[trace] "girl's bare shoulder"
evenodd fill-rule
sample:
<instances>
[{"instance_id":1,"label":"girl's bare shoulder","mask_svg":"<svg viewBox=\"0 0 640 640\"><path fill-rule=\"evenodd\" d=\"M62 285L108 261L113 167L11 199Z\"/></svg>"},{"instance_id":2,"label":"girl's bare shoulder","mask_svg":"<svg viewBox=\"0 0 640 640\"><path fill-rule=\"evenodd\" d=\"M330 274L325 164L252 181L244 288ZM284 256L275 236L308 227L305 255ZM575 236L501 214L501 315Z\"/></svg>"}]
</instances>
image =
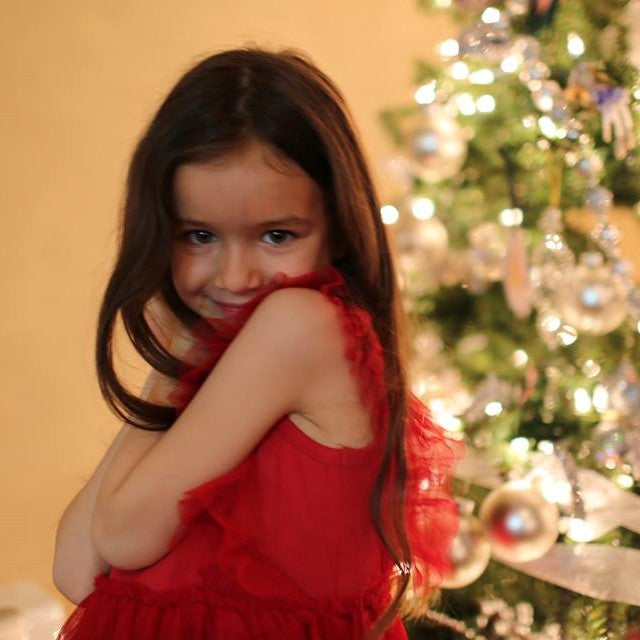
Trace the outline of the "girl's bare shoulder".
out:
<instances>
[{"instance_id":1,"label":"girl's bare shoulder","mask_svg":"<svg viewBox=\"0 0 640 640\"><path fill-rule=\"evenodd\" d=\"M271 331L276 326L286 335L291 347L286 350L290 358L301 358L307 364L303 368L308 375L297 403L297 411L291 413L290 417L296 426L312 438L324 445L338 447L342 446L357 447L364 446L372 440L369 412L361 403L359 383L352 371L352 363L344 356L348 340L338 306L323 294L315 290L299 288L288 288L275 291L266 298L261 305L266 305L264 316L271 315ZM295 363L291 363L297 370L302 369Z\"/></svg>"}]
</instances>

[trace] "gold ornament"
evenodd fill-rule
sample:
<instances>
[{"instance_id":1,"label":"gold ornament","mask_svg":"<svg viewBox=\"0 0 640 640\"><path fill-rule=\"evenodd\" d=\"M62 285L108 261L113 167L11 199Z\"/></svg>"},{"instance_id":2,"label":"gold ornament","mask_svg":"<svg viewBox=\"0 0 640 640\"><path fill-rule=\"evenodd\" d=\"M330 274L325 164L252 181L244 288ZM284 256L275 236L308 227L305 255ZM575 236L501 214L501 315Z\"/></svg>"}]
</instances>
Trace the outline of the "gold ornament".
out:
<instances>
[{"instance_id":1,"label":"gold ornament","mask_svg":"<svg viewBox=\"0 0 640 640\"><path fill-rule=\"evenodd\" d=\"M473 583L485 570L490 559L491 551L491 544L479 520L471 515L460 516L458 531L452 543L450 554L452 569L443 579L442 584L443 588L458 589Z\"/></svg>"},{"instance_id":2,"label":"gold ornament","mask_svg":"<svg viewBox=\"0 0 640 640\"><path fill-rule=\"evenodd\" d=\"M491 492L484 501L480 510L480 519L491 540L492 554L496 559L506 562L527 562L543 556L553 545L558 535L559 515L557 506L545 500L539 491L527 483L519 481L511 481Z\"/></svg>"}]
</instances>

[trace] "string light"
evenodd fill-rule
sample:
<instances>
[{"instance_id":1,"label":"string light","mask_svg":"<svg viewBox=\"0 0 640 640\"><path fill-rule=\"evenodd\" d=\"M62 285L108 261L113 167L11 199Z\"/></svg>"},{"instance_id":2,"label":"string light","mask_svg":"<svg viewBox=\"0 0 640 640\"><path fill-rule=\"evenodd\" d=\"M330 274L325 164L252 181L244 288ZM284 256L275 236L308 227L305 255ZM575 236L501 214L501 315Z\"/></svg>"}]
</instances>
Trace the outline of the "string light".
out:
<instances>
[{"instance_id":1,"label":"string light","mask_svg":"<svg viewBox=\"0 0 640 640\"><path fill-rule=\"evenodd\" d=\"M461 61L456 61L451 67L450 72L452 77L457 80L462 80L466 79L469 75L469 70L468 66L465 62Z\"/></svg>"},{"instance_id":2,"label":"string light","mask_svg":"<svg viewBox=\"0 0 640 640\"><path fill-rule=\"evenodd\" d=\"M438 53L443 57L456 57L459 53L459 42L455 39L449 38L444 41L439 45L438 49Z\"/></svg>"},{"instance_id":3,"label":"string light","mask_svg":"<svg viewBox=\"0 0 640 640\"><path fill-rule=\"evenodd\" d=\"M414 217L422 220L426 220L432 217L435 212L435 204L430 198L424 197L414 198L411 204L411 210Z\"/></svg>"},{"instance_id":4,"label":"string light","mask_svg":"<svg viewBox=\"0 0 640 640\"><path fill-rule=\"evenodd\" d=\"M487 7L483 12L481 17L482 21L486 24L494 24L500 21L501 16L500 12L497 8L493 7Z\"/></svg>"},{"instance_id":5,"label":"string light","mask_svg":"<svg viewBox=\"0 0 640 640\"><path fill-rule=\"evenodd\" d=\"M493 83L495 79L495 75L490 69L486 68L482 68L475 71L469 74L469 80L472 84L483 85L487 85Z\"/></svg>"},{"instance_id":6,"label":"string light","mask_svg":"<svg viewBox=\"0 0 640 640\"><path fill-rule=\"evenodd\" d=\"M578 57L585 53L585 46L584 42L580 36L574 32L570 32L567 37L567 49L570 54L574 57Z\"/></svg>"},{"instance_id":7,"label":"string light","mask_svg":"<svg viewBox=\"0 0 640 640\"><path fill-rule=\"evenodd\" d=\"M484 113L488 113L494 111L496 104L495 98L489 94L484 94L479 97L476 101L476 107L479 112Z\"/></svg>"},{"instance_id":8,"label":"string light","mask_svg":"<svg viewBox=\"0 0 640 640\"><path fill-rule=\"evenodd\" d=\"M434 80L429 83L422 85L415 91L414 96L415 101L419 104L426 105L434 102L436 98L436 84Z\"/></svg>"},{"instance_id":9,"label":"string light","mask_svg":"<svg viewBox=\"0 0 640 640\"><path fill-rule=\"evenodd\" d=\"M388 225L393 224L397 222L399 218L399 214L398 210L395 206L391 205L385 205L381 207L380 213L383 223Z\"/></svg>"},{"instance_id":10,"label":"string light","mask_svg":"<svg viewBox=\"0 0 640 640\"><path fill-rule=\"evenodd\" d=\"M486 404L484 411L486 415L491 417L496 416L502 413L503 407L501 403L497 401L493 401Z\"/></svg>"},{"instance_id":11,"label":"string light","mask_svg":"<svg viewBox=\"0 0 640 640\"><path fill-rule=\"evenodd\" d=\"M470 93L464 92L465 93L458 94L455 99L459 112L463 115L468 116L472 115L476 113L476 104L474 99Z\"/></svg>"},{"instance_id":12,"label":"string light","mask_svg":"<svg viewBox=\"0 0 640 640\"><path fill-rule=\"evenodd\" d=\"M590 396L586 389L581 387L574 390L573 395L574 409L576 413L581 414L586 414L590 412L592 408L592 404Z\"/></svg>"}]
</instances>

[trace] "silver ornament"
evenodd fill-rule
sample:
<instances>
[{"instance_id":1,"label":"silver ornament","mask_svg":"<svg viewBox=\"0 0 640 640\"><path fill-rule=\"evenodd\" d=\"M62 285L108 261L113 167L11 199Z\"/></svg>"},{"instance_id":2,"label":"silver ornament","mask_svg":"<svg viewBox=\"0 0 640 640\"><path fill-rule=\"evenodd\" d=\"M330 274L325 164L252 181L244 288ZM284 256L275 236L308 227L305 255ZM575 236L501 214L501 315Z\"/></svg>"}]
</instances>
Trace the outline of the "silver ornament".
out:
<instances>
[{"instance_id":1,"label":"silver ornament","mask_svg":"<svg viewBox=\"0 0 640 640\"><path fill-rule=\"evenodd\" d=\"M491 492L485 499L480 508L480 519L489 535L492 547L492 555L499 560L509 563L527 562L543 556L554 544L558 535L559 515L557 506L545 500L538 490L526 483L513 481L507 483Z\"/></svg>"},{"instance_id":2,"label":"silver ornament","mask_svg":"<svg viewBox=\"0 0 640 640\"><path fill-rule=\"evenodd\" d=\"M509 54L511 48L510 41L510 27L505 15L499 22L488 24L480 22L464 30L459 37L460 54L465 57L482 60L487 60L496 62L501 60Z\"/></svg>"},{"instance_id":3,"label":"silver ornament","mask_svg":"<svg viewBox=\"0 0 640 640\"><path fill-rule=\"evenodd\" d=\"M611 191L601 186L597 186L588 189L586 197L586 203L590 208L599 213L604 213L611 207L613 200L613 195Z\"/></svg>"},{"instance_id":4,"label":"silver ornament","mask_svg":"<svg viewBox=\"0 0 640 640\"><path fill-rule=\"evenodd\" d=\"M640 417L640 382L638 374L629 360L625 359L621 363L613 375L606 381L606 385L609 395L609 401L611 406L616 412L622 416L630 418Z\"/></svg>"},{"instance_id":5,"label":"silver ornament","mask_svg":"<svg viewBox=\"0 0 640 640\"><path fill-rule=\"evenodd\" d=\"M564 274L574 267L574 256L562 237L559 233L554 232L545 234L543 242L534 249L531 258L530 274L533 287L533 300L535 305L540 308L547 307L551 305L561 284ZM549 229L558 227L550 214L544 225ZM550 209L549 214L555 210Z\"/></svg>"},{"instance_id":6,"label":"silver ornament","mask_svg":"<svg viewBox=\"0 0 640 640\"><path fill-rule=\"evenodd\" d=\"M399 265L403 281L403 287L410 295L420 295L432 290L438 286L437 273L440 263L445 259L448 248L448 233L445 226L438 218L434 216L425 220L418 219L413 215L404 213L398 222L393 227L393 239L397 252Z\"/></svg>"},{"instance_id":7,"label":"silver ornament","mask_svg":"<svg viewBox=\"0 0 640 640\"><path fill-rule=\"evenodd\" d=\"M539 110L549 115L555 122L562 122L567 118L568 112L568 106L561 87L555 80L546 80L541 82L539 87L532 91L532 98L534 103Z\"/></svg>"},{"instance_id":8,"label":"silver ornament","mask_svg":"<svg viewBox=\"0 0 640 640\"><path fill-rule=\"evenodd\" d=\"M456 119L452 117L437 105L432 105L424 110L423 114L411 124L407 133L408 153L410 160L410 168L413 173L426 182L435 183L454 176L460 171L466 158L467 144L462 129Z\"/></svg>"},{"instance_id":9,"label":"silver ornament","mask_svg":"<svg viewBox=\"0 0 640 640\"><path fill-rule=\"evenodd\" d=\"M482 279L488 281L497 281L502 279L504 272L504 266L506 255L507 245L504 228L494 222L485 222L471 229L469 233L470 255L471 270Z\"/></svg>"},{"instance_id":10,"label":"silver ornament","mask_svg":"<svg viewBox=\"0 0 640 640\"><path fill-rule=\"evenodd\" d=\"M594 180L598 180L603 168L603 163L601 157L593 150L585 151L578 160L575 166L577 172L582 176L588 179Z\"/></svg>"},{"instance_id":11,"label":"silver ornament","mask_svg":"<svg viewBox=\"0 0 640 640\"><path fill-rule=\"evenodd\" d=\"M603 335L617 328L624 320L627 314L627 306L626 302L627 292L623 278L612 271L610 265L604 265L601 254L590 252L582 254L580 264L564 273L562 281L556 292L555 305L563 319L579 331L594 335Z\"/></svg>"},{"instance_id":12,"label":"silver ornament","mask_svg":"<svg viewBox=\"0 0 640 640\"><path fill-rule=\"evenodd\" d=\"M601 466L610 470L615 469L621 465L627 450L626 436L624 428L617 422L613 421L602 421L595 429L592 436L594 455L595 461Z\"/></svg>"}]
</instances>

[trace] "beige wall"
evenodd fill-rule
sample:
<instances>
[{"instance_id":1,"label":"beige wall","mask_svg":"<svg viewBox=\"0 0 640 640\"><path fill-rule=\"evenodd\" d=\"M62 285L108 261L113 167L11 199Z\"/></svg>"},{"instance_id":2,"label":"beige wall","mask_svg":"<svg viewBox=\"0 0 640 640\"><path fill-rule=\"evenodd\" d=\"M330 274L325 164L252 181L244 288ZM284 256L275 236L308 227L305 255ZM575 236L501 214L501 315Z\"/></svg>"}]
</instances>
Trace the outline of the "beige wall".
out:
<instances>
[{"instance_id":1,"label":"beige wall","mask_svg":"<svg viewBox=\"0 0 640 640\"><path fill-rule=\"evenodd\" d=\"M116 221L126 164L136 136L173 81L200 56L218 49L251 42L272 46L288 45L305 49L336 81L353 107L371 159L379 159L392 150L377 120L381 107L405 102L411 92L412 58L432 55L433 41L447 31L446 25L418 11L415 0L328 0L306 3L290 0L188 0L127 0L9 2L1 2L0 139L2 143L0 205L3 219L0 333L3 366L0 441L0 586L21 579L33 580L55 593L50 577L55 528L63 509L89 476L118 426L99 396L93 368L93 335L98 305L114 251Z\"/></svg>"}]
</instances>

